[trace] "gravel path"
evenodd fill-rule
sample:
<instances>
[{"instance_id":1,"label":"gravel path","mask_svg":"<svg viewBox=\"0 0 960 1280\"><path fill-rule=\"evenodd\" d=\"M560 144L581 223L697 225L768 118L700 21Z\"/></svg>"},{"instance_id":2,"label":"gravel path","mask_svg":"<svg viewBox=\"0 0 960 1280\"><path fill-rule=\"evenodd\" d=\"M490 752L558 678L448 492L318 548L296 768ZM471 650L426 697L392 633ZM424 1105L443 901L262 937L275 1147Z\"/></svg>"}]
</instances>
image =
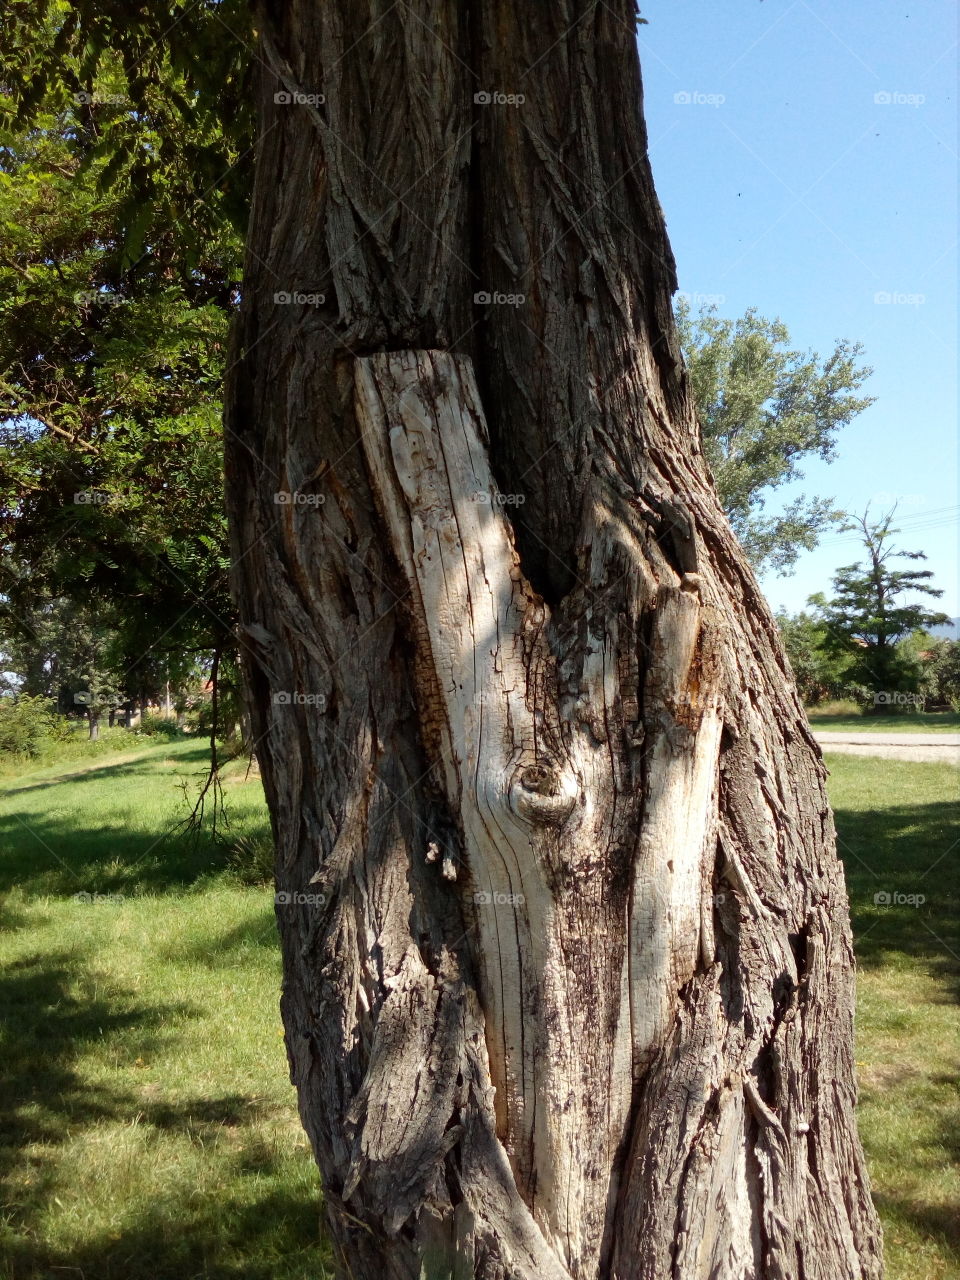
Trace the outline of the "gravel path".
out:
<instances>
[{"instance_id":1,"label":"gravel path","mask_svg":"<svg viewBox=\"0 0 960 1280\"><path fill-rule=\"evenodd\" d=\"M960 734L951 733L929 734L870 732L841 732L815 731L815 738L824 750L843 754L864 755L920 762L936 762L953 764L960 767Z\"/></svg>"}]
</instances>

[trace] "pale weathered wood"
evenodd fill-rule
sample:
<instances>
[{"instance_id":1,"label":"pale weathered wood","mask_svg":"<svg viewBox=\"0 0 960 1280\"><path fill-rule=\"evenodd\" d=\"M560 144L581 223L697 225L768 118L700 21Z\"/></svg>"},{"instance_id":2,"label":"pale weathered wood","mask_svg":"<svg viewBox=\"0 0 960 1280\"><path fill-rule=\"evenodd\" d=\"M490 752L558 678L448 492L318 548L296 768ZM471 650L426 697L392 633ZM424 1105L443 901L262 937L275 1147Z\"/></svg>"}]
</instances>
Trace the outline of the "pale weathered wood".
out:
<instances>
[{"instance_id":1,"label":"pale weathered wood","mask_svg":"<svg viewBox=\"0 0 960 1280\"><path fill-rule=\"evenodd\" d=\"M358 419L365 451L391 540L409 581L419 625L422 715L434 715L447 799L463 833L468 909L474 916L499 1133L540 1226L564 1263L593 1269L602 1238L612 1169L632 1101L630 1005L622 996L626 958L622 946L594 939L603 966L595 1000L587 1006L573 995L579 978L567 947L583 933L562 882L605 865L608 813L617 797L605 747L588 728L561 722L546 606L524 580L499 492L490 475L485 424L469 361L442 353L401 352L367 358L358 364ZM601 1125L590 1118L600 1062L606 1062L606 1115ZM599 715L614 715L615 681L608 706L597 705ZM621 937L625 920L611 921Z\"/></svg>"}]
</instances>

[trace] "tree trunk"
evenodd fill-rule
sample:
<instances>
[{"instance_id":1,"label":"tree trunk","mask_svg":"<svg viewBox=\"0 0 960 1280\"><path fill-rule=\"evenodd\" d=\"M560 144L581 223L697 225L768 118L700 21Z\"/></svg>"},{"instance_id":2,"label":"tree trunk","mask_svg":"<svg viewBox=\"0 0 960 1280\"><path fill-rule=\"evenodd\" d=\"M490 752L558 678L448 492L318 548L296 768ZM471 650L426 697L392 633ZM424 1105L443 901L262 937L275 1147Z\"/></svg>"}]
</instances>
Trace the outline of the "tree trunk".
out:
<instances>
[{"instance_id":1,"label":"tree trunk","mask_svg":"<svg viewBox=\"0 0 960 1280\"><path fill-rule=\"evenodd\" d=\"M262 13L261 131L244 295L228 392L227 463L235 578L255 743L275 829L286 1043L301 1114L323 1177L327 1217L345 1277L414 1280L418 1277L853 1278L880 1276L879 1236L854 1122L853 967L846 899L819 759L773 621L709 483L672 319L673 265L647 162L632 6L561 0L548 6L416 0L400 5L292 0Z\"/></svg>"}]
</instances>

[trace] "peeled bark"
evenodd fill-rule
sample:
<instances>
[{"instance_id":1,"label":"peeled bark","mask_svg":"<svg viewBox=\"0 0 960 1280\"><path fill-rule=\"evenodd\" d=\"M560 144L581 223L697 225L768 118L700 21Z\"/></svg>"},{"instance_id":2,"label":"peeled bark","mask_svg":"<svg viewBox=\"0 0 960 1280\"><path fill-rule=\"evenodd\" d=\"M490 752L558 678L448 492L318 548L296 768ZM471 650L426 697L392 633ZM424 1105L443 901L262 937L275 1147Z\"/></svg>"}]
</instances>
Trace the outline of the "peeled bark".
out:
<instances>
[{"instance_id":1,"label":"peeled bark","mask_svg":"<svg viewBox=\"0 0 960 1280\"><path fill-rule=\"evenodd\" d=\"M344 1275L359 1277L876 1278L880 1239L855 1129L852 1051L853 965L845 894L819 760L772 620L710 485L672 319L673 265L646 158L632 8L565 1L531 11L503 3L315 4L294 0L263 12L262 124L244 296L228 399L227 455L234 565L256 748L274 823L288 1055ZM474 101L477 91L524 96L523 103ZM519 305L473 302L497 293L524 297Z\"/></svg>"}]
</instances>

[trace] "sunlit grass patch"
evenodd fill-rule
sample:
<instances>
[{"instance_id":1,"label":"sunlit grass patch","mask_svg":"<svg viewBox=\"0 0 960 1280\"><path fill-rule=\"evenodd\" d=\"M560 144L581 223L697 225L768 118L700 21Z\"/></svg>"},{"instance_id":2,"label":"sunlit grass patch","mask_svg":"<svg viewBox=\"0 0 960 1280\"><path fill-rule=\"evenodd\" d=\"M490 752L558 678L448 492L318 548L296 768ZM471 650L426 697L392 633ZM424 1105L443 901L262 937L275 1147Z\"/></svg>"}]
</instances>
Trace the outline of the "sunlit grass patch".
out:
<instances>
[{"instance_id":1,"label":"sunlit grass patch","mask_svg":"<svg viewBox=\"0 0 960 1280\"><path fill-rule=\"evenodd\" d=\"M956 1006L960 980L960 931L958 927L958 776L950 766L828 754L831 796L848 883L858 964L857 1059L861 1093L859 1119L876 1201L884 1228L889 1280L943 1280L960 1275L960 1020Z\"/></svg>"},{"instance_id":2,"label":"sunlit grass patch","mask_svg":"<svg viewBox=\"0 0 960 1280\"><path fill-rule=\"evenodd\" d=\"M278 1009L280 972L271 889L243 887L230 871L223 848L207 839L193 843L174 830L186 811L177 776L202 772L202 753L190 743L164 746L57 781L56 767L9 782L0 798L3 838L3 935L0 944L4 1015L0 1039L0 1167L5 1187L0 1241L1 1275L19 1278L81 1273L106 1280L172 1280L195 1276L303 1280L331 1274L319 1227L319 1182L289 1083ZM235 829L264 832L262 797L255 778L230 799Z\"/></svg>"}]
</instances>

